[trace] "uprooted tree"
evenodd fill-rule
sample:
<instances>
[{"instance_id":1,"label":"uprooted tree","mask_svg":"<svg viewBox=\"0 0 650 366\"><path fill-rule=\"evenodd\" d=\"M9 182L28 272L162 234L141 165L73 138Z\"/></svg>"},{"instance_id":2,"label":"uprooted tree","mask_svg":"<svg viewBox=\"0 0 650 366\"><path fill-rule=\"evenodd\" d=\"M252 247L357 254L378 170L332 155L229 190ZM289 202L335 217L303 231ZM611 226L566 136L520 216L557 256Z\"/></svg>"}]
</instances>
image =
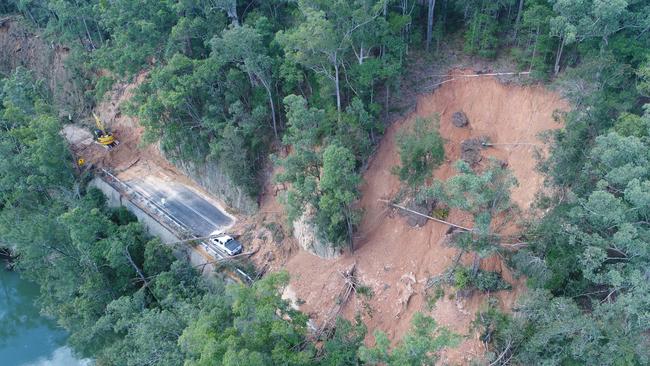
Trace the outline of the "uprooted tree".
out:
<instances>
[{"instance_id":1,"label":"uprooted tree","mask_svg":"<svg viewBox=\"0 0 650 366\"><path fill-rule=\"evenodd\" d=\"M445 182L436 181L430 186L420 192L418 196L418 200L436 199L452 208L456 208L471 213L473 218L473 230L460 230L455 232L452 243L463 250L476 252L481 257L487 257L499 248L500 238L494 231L493 225L495 217L512 207L510 199L510 189L517 185L517 181L509 170L494 159L490 159L489 164L482 173L476 173L465 161L458 161L455 166L459 174L452 177Z\"/></svg>"}]
</instances>

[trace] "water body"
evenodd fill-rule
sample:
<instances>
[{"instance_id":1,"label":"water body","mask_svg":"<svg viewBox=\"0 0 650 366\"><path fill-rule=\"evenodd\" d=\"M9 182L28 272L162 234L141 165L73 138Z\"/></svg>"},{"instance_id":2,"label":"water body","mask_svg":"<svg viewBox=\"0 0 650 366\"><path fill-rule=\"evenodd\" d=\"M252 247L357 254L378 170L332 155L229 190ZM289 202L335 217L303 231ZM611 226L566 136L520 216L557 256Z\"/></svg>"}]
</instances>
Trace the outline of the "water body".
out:
<instances>
[{"instance_id":1,"label":"water body","mask_svg":"<svg viewBox=\"0 0 650 366\"><path fill-rule=\"evenodd\" d=\"M17 273L5 271L0 265L0 365L5 366L86 366L92 363L87 360L80 360L74 357L69 347L66 346L67 334L62 328L58 327L54 321L41 315L35 301L39 294L38 288L35 284L21 279Z\"/></svg>"}]
</instances>

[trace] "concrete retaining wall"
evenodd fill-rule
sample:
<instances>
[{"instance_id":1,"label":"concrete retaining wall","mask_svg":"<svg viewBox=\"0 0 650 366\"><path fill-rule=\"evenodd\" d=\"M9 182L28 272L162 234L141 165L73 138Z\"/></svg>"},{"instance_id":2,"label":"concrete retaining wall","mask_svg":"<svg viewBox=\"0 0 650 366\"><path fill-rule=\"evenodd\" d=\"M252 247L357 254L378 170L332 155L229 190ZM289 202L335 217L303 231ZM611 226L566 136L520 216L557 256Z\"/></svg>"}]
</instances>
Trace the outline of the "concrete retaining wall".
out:
<instances>
[{"instance_id":1,"label":"concrete retaining wall","mask_svg":"<svg viewBox=\"0 0 650 366\"><path fill-rule=\"evenodd\" d=\"M107 199L107 204L111 207L116 207L123 206L125 207L138 218L139 222L143 224L149 234L160 238L162 242L167 244L180 241L181 240L169 230L141 209L133 204L110 185L101 179L96 177L95 176L88 185L97 188L103 192Z\"/></svg>"}]
</instances>

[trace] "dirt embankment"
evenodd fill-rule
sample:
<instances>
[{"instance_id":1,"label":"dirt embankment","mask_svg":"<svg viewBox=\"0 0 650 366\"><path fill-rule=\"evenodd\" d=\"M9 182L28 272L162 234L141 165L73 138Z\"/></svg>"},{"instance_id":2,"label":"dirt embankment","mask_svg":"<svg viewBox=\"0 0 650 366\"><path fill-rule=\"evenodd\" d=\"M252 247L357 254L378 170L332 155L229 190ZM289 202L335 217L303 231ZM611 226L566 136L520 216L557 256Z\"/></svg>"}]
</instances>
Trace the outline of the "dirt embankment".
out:
<instances>
[{"instance_id":1,"label":"dirt embankment","mask_svg":"<svg viewBox=\"0 0 650 366\"><path fill-rule=\"evenodd\" d=\"M416 116L428 117L435 113L440 114L440 133L446 141L445 148L446 162L432 173L435 178L444 180L455 174L452 163L460 158L462 140L487 135L492 143L527 143L523 145L496 145L480 152L485 156L492 156L507 163L520 184L512 191L512 199L524 213L529 208L543 182L543 176L535 169L539 155L544 155L546 150L539 138L541 132L562 127L553 117L555 110L568 110L568 104L556 95L538 86L528 87L505 85L491 77L457 79L442 86L432 94L419 97L415 113L391 126L386 133L364 176L360 206L364 215L355 239L357 251L334 260L325 260L300 250L287 263L286 267L291 274L291 288L302 302L301 309L310 314L319 326L337 304L337 296L345 284L341 273L355 264L359 280L372 289L373 295L368 299L358 296L343 307L341 313L350 318L357 312L362 313L370 331L381 328L395 341L409 329L412 315L418 310L430 314L441 324L468 337L460 347L445 354L445 359L453 364L463 364L482 355L483 348L476 335L470 332L470 323L487 296L477 295L462 299L451 299L448 294L437 302L433 311L427 310L424 284L428 278L441 274L453 263L457 250L445 244L446 226L431 221L419 228L411 228L404 218L388 208L377 199L391 199L400 191L400 182L390 169L400 162L394 139L397 131L411 126ZM504 309L510 309L519 293L525 289L521 279L515 279L498 257L482 260L482 268L500 272L515 288L511 291L501 291L493 295ZM454 127L451 120L453 112L464 111L469 120L469 126L462 128ZM471 225L471 218L465 213L452 210L448 219L459 224ZM470 264L474 255L468 254L462 259L466 264ZM511 222L509 230L516 230L516 222Z\"/></svg>"},{"instance_id":2,"label":"dirt embankment","mask_svg":"<svg viewBox=\"0 0 650 366\"><path fill-rule=\"evenodd\" d=\"M32 71L37 81L44 82L53 99L54 105L60 109L63 117L70 115L74 118L85 113L84 92L78 75L74 75L68 68L65 61L69 55L69 48L47 41L31 31L16 18L10 17L0 21L0 51L0 73L8 74L18 67L24 67Z\"/></svg>"}]
</instances>

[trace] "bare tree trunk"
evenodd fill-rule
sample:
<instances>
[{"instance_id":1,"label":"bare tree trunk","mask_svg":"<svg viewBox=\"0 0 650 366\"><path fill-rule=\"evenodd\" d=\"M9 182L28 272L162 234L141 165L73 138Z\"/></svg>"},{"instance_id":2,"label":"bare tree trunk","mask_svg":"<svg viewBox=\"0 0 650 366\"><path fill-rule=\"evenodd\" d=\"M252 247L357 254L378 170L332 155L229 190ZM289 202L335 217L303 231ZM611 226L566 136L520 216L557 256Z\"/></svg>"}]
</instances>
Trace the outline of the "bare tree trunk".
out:
<instances>
[{"instance_id":1,"label":"bare tree trunk","mask_svg":"<svg viewBox=\"0 0 650 366\"><path fill-rule=\"evenodd\" d=\"M349 211L346 207L346 213L345 213L347 228L348 232L348 236L350 252L353 253L354 251L353 234L353 230Z\"/></svg>"},{"instance_id":2,"label":"bare tree trunk","mask_svg":"<svg viewBox=\"0 0 650 366\"><path fill-rule=\"evenodd\" d=\"M227 13L229 18L230 17L232 22L235 26L239 26L240 24L238 19L237 8L236 0L232 0L234 1L231 1L227 9Z\"/></svg>"},{"instance_id":3,"label":"bare tree trunk","mask_svg":"<svg viewBox=\"0 0 650 366\"><path fill-rule=\"evenodd\" d=\"M272 93L270 89L270 87L266 81L262 79L260 79L267 92L271 109L274 134L276 139L278 139L278 133L277 128L276 115L273 98Z\"/></svg>"},{"instance_id":4,"label":"bare tree trunk","mask_svg":"<svg viewBox=\"0 0 650 366\"><path fill-rule=\"evenodd\" d=\"M554 74L556 77L559 72L560 66L560 60L562 55L564 44L564 39L563 35L560 39L560 44L557 51L556 56L554 67Z\"/></svg>"},{"instance_id":5,"label":"bare tree trunk","mask_svg":"<svg viewBox=\"0 0 650 366\"><path fill-rule=\"evenodd\" d=\"M96 48L96 47L92 39L87 23L85 17L82 17L82 20L85 28L86 34L91 45L94 51Z\"/></svg>"},{"instance_id":6,"label":"bare tree trunk","mask_svg":"<svg viewBox=\"0 0 650 366\"><path fill-rule=\"evenodd\" d=\"M338 120L340 123L341 115L341 101L340 88L339 67L337 59L335 58L334 66L335 70L335 84L336 92L337 106Z\"/></svg>"},{"instance_id":7,"label":"bare tree trunk","mask_svg":"<svg viewBox=\"0 0 650 366\"><path fill-rule=\"evenodd\" d=\"M436 1L434 0L428 0L428 8L427 29L426 50L427 51L429 51L431 41L432 37L432 31L434 12L435 5Z\"/></svg>"},{"instance_id":8,"label":"bare tree trunk","mask_svg":"<svg viewBox=\"0 0 650 366\"><path fill-rule=\"evenodd\" d=\"M513 39L516 40L517 38L522 11L523 10L524 0L520 0L519 3L517 15L515 23L515 31Z\"/></svg>"},{"instance_id":9,"label":"bare tree trunk","mask_svg":"<svg viewBox=\"0 0 650 366\"><path fill-rule=\"evenodd\" d=\"M472 276L476 276L480 267L480 264L481 260L480 256L476 253L473 260L472 269Z\"/></svg>"},{"instance_id":10,"label":"bare tree trunk","mask_svg":"<svg viewBox=\"0 0 650 366\"><path fill-rule=\"evenodd\" d=\"M535 56L536 56L536 52L538 41L540 30L539 24L536 31L535 42L533 48L529 70L530 72L532 69L532 68Z\"/></svg>"},{"instance_id":11,"label":"bare tree trunk","mask_svg":"<svg viewBox=\"0 0 650 366\"><path fill-rule=\"evenodd\" d=\"M146 278L140 269L137 265L133 260L128 249L128 245L127 245L124 250L125 254L124 252L126 258L133 268L140 279L143 283L145 287L146 287L150 286Z\"/></svg>"},{"instance_id":12,"label":"bare tree trunk","mask_svg":"<svg viewBox=\"0 0 650 366\"><path fill-rule=\"evenodd\" d=\"M102 35L101 30L99 26L99 22L97 21L95 21L96 25L96 30L102 47L103 45L104 47L104 40Z\"/></svg>"},{"instance_id":13,"label":"bare tree trunk","mask_svg":"<svg viewBox=\"0 0 650 366\"><path fill-rule=\"evenodd\" d=\"M384 115L385 123L388 123L389 103L389 87L388 82L386 82L385 89L385 100L384 111L385 111Z\"/></svg>"},{"instance_id":14,"label":"bare tree trunk","mask_svg":"<svg viewBox=\"0 0 650 366\"><path fill-rule=\"evenodd\" d=\"M282 117L282 116L281 112L278 116L279 127L280 129L284 129L285 125L285 123ZM274 82L275 95L280 95L277 82L275 84ZM300 86L300 90L302 91L302 86Z\"/></svg>"}]
</instances>

